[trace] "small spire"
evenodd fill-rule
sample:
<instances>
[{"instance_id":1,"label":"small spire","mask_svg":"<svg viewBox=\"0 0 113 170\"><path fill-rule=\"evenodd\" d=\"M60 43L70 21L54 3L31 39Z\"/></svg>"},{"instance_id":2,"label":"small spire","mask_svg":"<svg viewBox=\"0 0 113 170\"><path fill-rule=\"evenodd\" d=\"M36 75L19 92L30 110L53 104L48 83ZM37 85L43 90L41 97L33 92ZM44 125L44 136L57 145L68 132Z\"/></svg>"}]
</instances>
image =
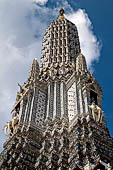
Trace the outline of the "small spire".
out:
<instances>
[{"instance_id":1,"label":"small spire","mask_svg":"<svg viewBox=\"0 0 113 170\"><path fill-rule=\"evenodd\" d=\"M60 12L59 18L62 19L64 18L64 9L62 7L59 12Z\"/></svg>"},{"instance_id":2,"label":"small spire","mask_svg":"<svg viewBox=\"0 0 113 170\"><path fill-rule=\"evenodd\" d=\"M83 71L83 72L87 71L87 67L86 60L83 54L80 52L76 59L76 71Z\"/></svg>"},{"instance_id":3,"label":"small spire","mask_svg":"<svg viewBox=\"0 0 113 170\"><path fill-rule=\"evenodd\" d=\"M38 79L39 73L39 65L36 57L33 61L33 63L32 63L29 75L28 80L34 80Z\"/></svg>"}]
</instances>

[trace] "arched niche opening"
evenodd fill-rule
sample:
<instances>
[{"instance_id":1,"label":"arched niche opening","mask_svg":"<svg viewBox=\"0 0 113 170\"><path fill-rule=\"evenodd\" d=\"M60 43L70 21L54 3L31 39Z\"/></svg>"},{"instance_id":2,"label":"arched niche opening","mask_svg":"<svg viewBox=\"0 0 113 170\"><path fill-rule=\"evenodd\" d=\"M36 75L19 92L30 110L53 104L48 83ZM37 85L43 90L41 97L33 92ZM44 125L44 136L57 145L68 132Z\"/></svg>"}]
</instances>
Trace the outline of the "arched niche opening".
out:
<instances>
[{"instance_id":1,"label":"arched niche opening","mask_svg":"<svg viewBox=\"0 0 113 170\"><path fill-rule=\"evenodd\" d=\"M97 93L95 91L91 90L90 91L90 104L94 104L98 105L97 97Z\"/></svg>"}]
</instances>

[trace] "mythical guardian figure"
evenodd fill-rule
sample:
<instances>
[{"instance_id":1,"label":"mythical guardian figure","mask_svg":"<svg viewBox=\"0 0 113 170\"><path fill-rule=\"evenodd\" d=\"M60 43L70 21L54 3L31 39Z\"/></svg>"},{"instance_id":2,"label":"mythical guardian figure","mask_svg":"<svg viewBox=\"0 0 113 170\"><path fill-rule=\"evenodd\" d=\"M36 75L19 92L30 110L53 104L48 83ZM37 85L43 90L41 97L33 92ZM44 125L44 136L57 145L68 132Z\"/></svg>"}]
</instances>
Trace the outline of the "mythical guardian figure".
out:
<instances>
[{"instance_id":1,"label":"mythical guardian figure","mask_svg":"<svg viewBox=\"0 0 113 170\"><path fill-rule=\"evenodd\" d=\"M102 122L103 114L103 112L101 108L94 103L90 105L89 106L90 110L91 108L91 112L95 121L98 122Z\"/></svg>"},{"instance_id":2,"label":"mythical guardian figure","mask_svg":"<svg viewBox=\"0 0 113 170\"><path fill-rule=\"evenodd\" d=\"M12 120L11 120L5 125L4 130L5 135L9 137L13 135L12 134L16 131L18 123L19 123L19 115L17 114L18 115L14 116ZM8 135L7 131L8 129L9 133Z\"/></svg>"}]
</instances>

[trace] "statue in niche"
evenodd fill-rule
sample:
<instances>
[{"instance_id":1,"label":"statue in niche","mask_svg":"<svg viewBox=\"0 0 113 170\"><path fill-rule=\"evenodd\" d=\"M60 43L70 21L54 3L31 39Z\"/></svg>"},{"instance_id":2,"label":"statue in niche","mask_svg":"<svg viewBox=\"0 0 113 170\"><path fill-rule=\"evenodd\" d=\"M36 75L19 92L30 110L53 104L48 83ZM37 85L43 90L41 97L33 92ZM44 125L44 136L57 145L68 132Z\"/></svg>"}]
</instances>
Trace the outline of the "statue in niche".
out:
<instances>
[{"instance_id":1,"label":"statue in niche","mask_svg":"<svg viewBox=\"0 0 113 170\"><path fill-rule=\"evenodd\" d=\"M91 109L91 112L95 121L98 122L102 122L103 114L103 112L101 108L94 103L93 102L90 106L89 104L89 108Z\"/></svg>"},{"instance_id":2,"label":"statue in niche","mask_svg":"<svg viewBox=\"0 0 113 170\"><path fill-rule=\"evenodd\" d=\"M4 130L5 135L11 137L16 130L19 122L19 118L20 120L18 113L16 111L15 109L13 114L14 116L12 120L11 120L5 125ZM9 134L7 134L7 129L9 132Z\"/></svg>"}]
</instances>

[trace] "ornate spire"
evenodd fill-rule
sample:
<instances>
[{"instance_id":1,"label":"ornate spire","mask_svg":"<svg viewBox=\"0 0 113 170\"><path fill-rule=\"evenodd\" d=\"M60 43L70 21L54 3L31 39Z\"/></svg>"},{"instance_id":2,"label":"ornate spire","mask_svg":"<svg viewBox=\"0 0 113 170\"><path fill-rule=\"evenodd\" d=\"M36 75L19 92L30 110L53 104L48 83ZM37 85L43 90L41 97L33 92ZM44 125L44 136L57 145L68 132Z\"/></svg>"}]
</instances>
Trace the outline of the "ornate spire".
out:
<instances>
[{"instance_id":1,"label":"ornate spire","mask_svg":"<svg viewBox=\"0 0 113 170\"><path fill-rule=\"evenodd\" d=\"M67 20L64 16L64 10L62 9L61 8L59 18L54 21L51 24L47 29L45 34L43 38L42 51L41 62L41 66L40 73L41 71L41 76L44 76L44 79L48 78L59 77L65 76L63 75L70 76L71 73L75 71L75 61L80 52L80 45L78 33L77 28L73 23Z\"/></svg>"},{"instance_id":2,"label":"ornate spire","mask_svg":"<svg viewBox=\"0 0 113 170\"><path fill-rule=\"evenodd\" d=\"M33 61L32 66L31 64L31 69L30 70L28 79L29 81L32 80L37 80L39 75L39 65L36 57Z\"/></svg>"}]
</instances>

